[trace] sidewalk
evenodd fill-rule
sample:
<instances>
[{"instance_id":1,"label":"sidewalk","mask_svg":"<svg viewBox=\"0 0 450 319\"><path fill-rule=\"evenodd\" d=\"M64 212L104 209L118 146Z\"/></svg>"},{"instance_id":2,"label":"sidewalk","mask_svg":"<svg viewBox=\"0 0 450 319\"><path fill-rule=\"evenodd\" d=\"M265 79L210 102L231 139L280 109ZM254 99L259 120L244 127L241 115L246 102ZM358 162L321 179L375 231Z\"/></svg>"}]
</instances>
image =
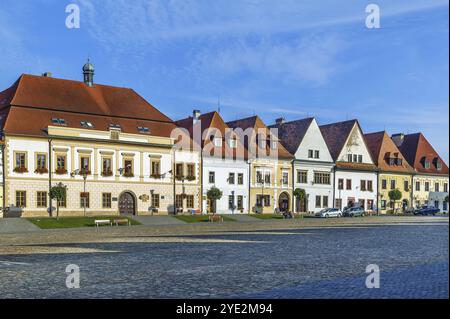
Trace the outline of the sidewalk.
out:
<instances>
[{"instance_id":1,"label":"sidewalk","mask_svg":"<svg viewBox=\"0 0 450 319\"><path fill-rule=\"evenodd\" d=\"M38 227L27 220L23 218L0 218L0 233L12 233L25 232L36 231L40 230Z\"/></svg>"}]
</instances>

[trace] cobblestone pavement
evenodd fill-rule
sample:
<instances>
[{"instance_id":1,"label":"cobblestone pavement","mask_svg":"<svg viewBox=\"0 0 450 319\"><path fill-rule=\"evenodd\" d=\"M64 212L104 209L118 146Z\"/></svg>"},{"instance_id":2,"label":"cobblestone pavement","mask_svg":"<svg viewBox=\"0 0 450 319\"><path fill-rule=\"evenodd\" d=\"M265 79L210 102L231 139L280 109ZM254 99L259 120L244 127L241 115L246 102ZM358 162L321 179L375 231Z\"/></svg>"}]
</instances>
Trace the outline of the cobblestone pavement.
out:
<instances>
[{"instance_id":1,"label":"cobblestone pavement","mask_svg":"<svg viewBox=\"0 0 450 319\"><path fill-rule=\"evenodd\" d=\"M3 298L226 298L234 297L249 298L448 298L448 218L397 218L346 219L325 221L234 223L170 226L165 227L143 226L117 228L58 230L33 232L21 234L5 234L0 237L0 293ZM379 289L365 289L365 269L368 264L377 264L381 269ZM80 289L67 289L65 268L69 264L77 264L81 270Z\"/></svg>"}]
</instances>

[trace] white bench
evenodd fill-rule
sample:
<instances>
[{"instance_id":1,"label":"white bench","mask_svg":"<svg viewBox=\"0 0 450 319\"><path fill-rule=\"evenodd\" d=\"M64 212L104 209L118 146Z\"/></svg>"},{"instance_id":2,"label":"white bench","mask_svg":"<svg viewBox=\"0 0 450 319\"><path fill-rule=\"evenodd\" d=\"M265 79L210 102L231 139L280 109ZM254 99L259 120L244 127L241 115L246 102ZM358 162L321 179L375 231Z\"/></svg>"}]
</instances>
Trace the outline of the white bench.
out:
<instances>
[{"instance_id":1,"label":"white bench","mask_svg":"<svg viewBox=\"0 0 450 319\"><path fill-rule=\"evenodd\" d=\"M112 222L108 219L103 219L105 220L95 220L95 224L97 228L98 227L101 225L108 225L112 226Z\"/></svg>"}]
</instances>

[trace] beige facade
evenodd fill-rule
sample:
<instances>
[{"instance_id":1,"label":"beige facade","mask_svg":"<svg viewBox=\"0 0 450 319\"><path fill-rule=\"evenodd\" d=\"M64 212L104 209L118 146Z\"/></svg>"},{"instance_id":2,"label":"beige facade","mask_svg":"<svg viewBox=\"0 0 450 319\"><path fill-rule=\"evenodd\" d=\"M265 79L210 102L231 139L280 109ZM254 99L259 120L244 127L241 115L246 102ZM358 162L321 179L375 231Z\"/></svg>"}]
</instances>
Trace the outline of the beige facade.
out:
<instances>
[{"instance_id":1,"label":"beige facade","mask_svg":"<svg viewBox=\"0 0 450 319\"><path fill-rule=\"evenodd\" d=\"M48 194L50 180L52 186L61 183L67 187L67 194L65 206L60 208L60 216L99 215L120 215L120 204L124 194L128 194L133 202L130 212L137 215L166 214L174 210L174 205L178 205L178 212L186 212L192 209L197 210L200 206L200 165L198 153L187 151L176 151L176 163L183 166L183 170L191 175L188 180L177 180L173 174L173 140L169 139L145 137L147 142L126 141L122 140L117 141L90 139L89 132L75 129L75 133L85 135L84 139L73 139L74 132L64 129L68 136L53 137L50 143L48 139L27 137L5 136L5 207L21 207L23 217L38 216L49 216L49 207L56 208L56 200L50 205ZM17 154L24 154L26 168L21 172L15 169L18 164ZM79 172L84 159L89 166L89 173L85 181ZM44 155L45 160L45 173L38 169L38 154ZM108 174L104 174L104 162L107 158L110 169ZM129 165L129 175L125 174L125 164ZM61 157L64 158L64 167L61 171ZM82 201L86 201L86 210L83 206ZM157 166L159 172L153 172ZM121 138L128 138L125 134ZM153 165L156 160L158 165Z\"/></svg>"}]
</instances>

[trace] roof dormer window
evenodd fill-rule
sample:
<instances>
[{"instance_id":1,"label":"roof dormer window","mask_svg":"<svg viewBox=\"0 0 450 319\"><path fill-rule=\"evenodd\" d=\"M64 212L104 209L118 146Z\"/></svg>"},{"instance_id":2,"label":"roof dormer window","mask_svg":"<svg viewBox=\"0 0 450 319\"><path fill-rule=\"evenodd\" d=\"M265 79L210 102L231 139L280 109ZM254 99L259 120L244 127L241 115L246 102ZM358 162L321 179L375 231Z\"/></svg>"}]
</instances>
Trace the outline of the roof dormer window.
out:
<instances>
[{"instance_id":1,"label":"roof dormer window","mask_svg":"<svg viewBox=\"0 0 450 319\"><path fill-rule=\"evenodd\" d=\"M140 127L139 125L138 129L139 133L146 134L148 134L150 131L148 127Z\"/></svg>"},{"instance_id":2,"label":"roof dormer window","mask_svg":"<svg viewBox=\"0 0 450 319\"><path fill-rule=\"evenodd\" d=\"M117 124L109 124L109 128L112 129L121 130L121 125Z\"/></svg>"},{"instance_id":3,"label":"roof dormer window","mask_svg":"<svg viewBox=\"0 0 450 319\"><path fill-rule=\"evenodd\" d=\"M428 161L425 157L424 162L424 167L425 169L429 169L430 168L430 164L429 159Z\"/></svg>"},{"instance_id":4,"label":"roof dormer window","mask_svg":"<svg viewBox=\"0 0 450 319\"><path fill-rule=\"evenodd\" d=\"M52 118L52 124L57 125L65 126L66 124L66 123L65 119L59 118Z\"/></svg>"},{"instance_id":5,"label":"roof dormer window","mask_svg":"<svg viewBox=\"0 0 450 319\"><path fill-rule=\"evenodd\" d=\"M83 128L92 128L94 127L92 123L88 121L81 121L80 123Z\"/></svg>"},{"instance_id":6,"label":"roof dormer window","mask_svg":"<svg viewBox=\"0 0 450 319\"><path fill-rule=\"evenodd\" d=\"M437 170L441 170L442 168L442 163L437 157L436 161L436 165L435 163Z\"/></svg>"},{"instance_id":7,"label":"roof dormer window","mask_svg":"<svg viewBox=\"0 0 450 319\"><path fill-rule=\"evenodd\" d=\"M232 138L228 140L229 147L232 148L237 148L237 142L236 138Z\"/></svg>"}]
</instances>

